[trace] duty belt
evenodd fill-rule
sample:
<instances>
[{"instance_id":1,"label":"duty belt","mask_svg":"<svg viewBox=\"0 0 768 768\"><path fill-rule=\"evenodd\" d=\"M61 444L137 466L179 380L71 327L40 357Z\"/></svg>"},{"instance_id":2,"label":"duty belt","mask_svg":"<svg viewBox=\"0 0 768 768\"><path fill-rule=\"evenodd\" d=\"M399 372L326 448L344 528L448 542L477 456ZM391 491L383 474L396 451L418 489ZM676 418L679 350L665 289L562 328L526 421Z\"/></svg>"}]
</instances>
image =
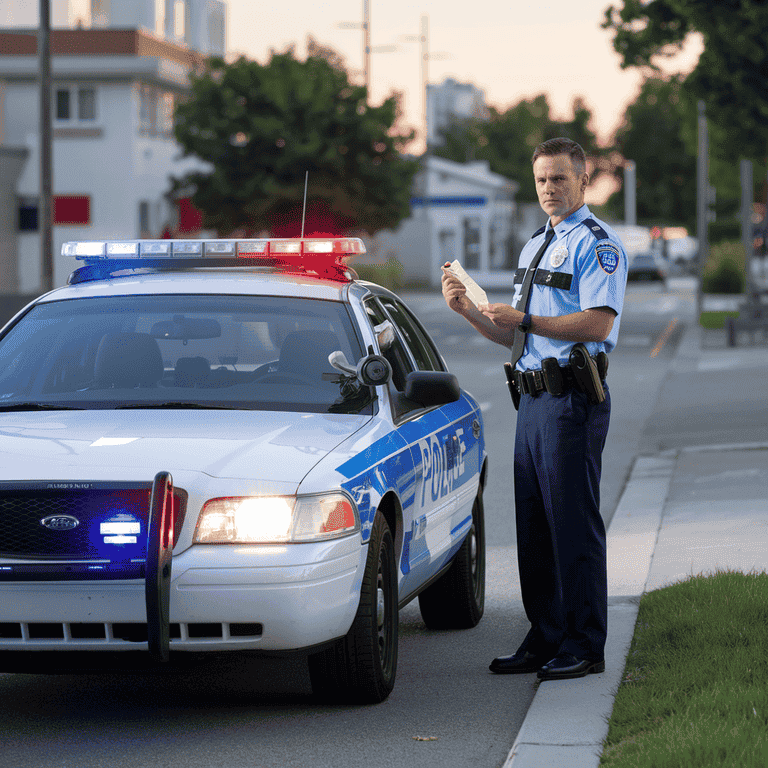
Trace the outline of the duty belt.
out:
<instances>
[{"instance_id":1,"label":"duty belt","mask_svg":"<svg viewBox=\"0 0 768 768\"><path fill-rule=\"evenodd\" d=\"M520 395L527 394L535 396L546 390L552 395L559 395L572 388L582 389L570 366L559 366L554 357L543 361L543 369L522 371L515 370L513 374L514 385ZM598 369L600 380L604 382L607 372L607 356L601 355L592 357Z\"/></svg>"}]
</instances>

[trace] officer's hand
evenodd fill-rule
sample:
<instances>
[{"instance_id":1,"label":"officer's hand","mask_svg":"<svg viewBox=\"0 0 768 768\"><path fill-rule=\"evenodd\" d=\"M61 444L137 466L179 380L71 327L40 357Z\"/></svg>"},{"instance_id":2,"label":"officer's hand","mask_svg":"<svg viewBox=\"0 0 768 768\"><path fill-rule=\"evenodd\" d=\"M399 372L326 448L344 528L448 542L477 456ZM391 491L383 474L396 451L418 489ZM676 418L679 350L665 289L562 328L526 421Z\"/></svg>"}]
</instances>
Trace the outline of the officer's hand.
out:
<instances>
[{"instance_id":1,"label":"officer's hand","mask_svg":"<svg viewBox=\"0 0 768 768\"><path fill-rule=\"evenodd\" d=\"M512 330L522 321L523 313L504 303L493 303L495 304L480 305L479 309L481 313L487 317L498 327L505 330Z\"/></svg>"},{"instance_id":2,"label":"officer's hand","mask_svg":"<svg viewBox=\"0 0 768 768\"><path fill-rule=\"evenodd\" d=\"M447 304L451 309L460 314L466 314L473 305L466 295L466 289L462 282L452 274L445 269L450 265L447 261L446 264L442 267L443 273L441 280L442 286L442 292Z\"/></svg>"}]
</instances>

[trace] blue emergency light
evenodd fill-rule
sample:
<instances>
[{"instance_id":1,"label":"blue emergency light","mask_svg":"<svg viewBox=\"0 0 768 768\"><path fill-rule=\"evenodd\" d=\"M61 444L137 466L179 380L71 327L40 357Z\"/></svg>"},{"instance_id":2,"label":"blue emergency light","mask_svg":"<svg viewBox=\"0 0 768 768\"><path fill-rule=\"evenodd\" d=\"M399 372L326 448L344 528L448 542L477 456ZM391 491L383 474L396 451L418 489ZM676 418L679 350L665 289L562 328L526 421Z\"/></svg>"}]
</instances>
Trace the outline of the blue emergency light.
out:
<instances>
[{"instance_id":1,"label":"blue emergency light","mask_svg":"<svg viewBox=\"0 0 768 768\"><path fill-rule=\"evenodd\" d=\"M85 241L66 242L62 247L62 254L84 262L85 266L76 270L67 281L71 284L114 277L125 271L182 269L196 267L260 267L287 274L299 274L345 282L355 279L356 275L344 262L345 257L366 253L366 249L361 238L342 238L256 239Z\"/></svg>"}]
</instances>

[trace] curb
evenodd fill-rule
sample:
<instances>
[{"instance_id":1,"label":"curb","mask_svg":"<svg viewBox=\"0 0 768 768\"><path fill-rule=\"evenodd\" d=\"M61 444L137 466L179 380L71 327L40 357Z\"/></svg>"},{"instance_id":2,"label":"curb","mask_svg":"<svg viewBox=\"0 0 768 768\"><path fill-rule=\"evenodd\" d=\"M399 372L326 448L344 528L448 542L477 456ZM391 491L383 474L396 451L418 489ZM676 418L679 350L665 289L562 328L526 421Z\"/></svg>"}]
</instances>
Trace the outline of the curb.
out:
<instances>
[{"instance_id":1,"label":"curb","mask_svg":"<svg viewBox=\"0 0 768 768\"><path fill-rule=\"evenodd\" d=\"M607 531L608 605L608 633L604 673L579 679L540 683L522 726L503 766L510 768L598 768L611 714L633 636L641 597L647 583L670 486L680 450L676 449L654 456L637 456ZM700 353L700 329L697 323L690 323L680 341L669 370L687 369Z\"/></svg>"},{"instance_id":2,"label":"curb","mask_svg":"<svg viewBox=\"0 0 768 768\"><path fill-rule=\"evenodd\" d=\"M606 670L602 674L579 679L540 683L522 726L503 768L559 768L564 765L574 768L596 768L599 764L612 710L633 636L640 600L648 577L664 509L677 458L638 457L610 525L607 537L608 563L608 637L606 645Z\"/></svg>"}]
</instances>

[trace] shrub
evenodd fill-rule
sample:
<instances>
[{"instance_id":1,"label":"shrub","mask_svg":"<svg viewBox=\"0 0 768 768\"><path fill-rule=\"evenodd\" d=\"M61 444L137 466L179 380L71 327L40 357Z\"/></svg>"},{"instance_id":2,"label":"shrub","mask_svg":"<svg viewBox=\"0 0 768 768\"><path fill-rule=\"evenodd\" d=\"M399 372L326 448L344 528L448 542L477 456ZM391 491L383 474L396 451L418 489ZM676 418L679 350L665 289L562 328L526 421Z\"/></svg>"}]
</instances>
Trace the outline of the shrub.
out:
<instances>
[{"instance_id":1,"label":"shrub","mask_svg":"<svg viewBox=\"0 0 768 768\"><path fill-rule=\"evenodd\" d=\"M704 293L727 294L738 294L744 292L744 274L731 259L723 259L714 270L705 274L703 281Z\"/></svg>"}]
</instances>

